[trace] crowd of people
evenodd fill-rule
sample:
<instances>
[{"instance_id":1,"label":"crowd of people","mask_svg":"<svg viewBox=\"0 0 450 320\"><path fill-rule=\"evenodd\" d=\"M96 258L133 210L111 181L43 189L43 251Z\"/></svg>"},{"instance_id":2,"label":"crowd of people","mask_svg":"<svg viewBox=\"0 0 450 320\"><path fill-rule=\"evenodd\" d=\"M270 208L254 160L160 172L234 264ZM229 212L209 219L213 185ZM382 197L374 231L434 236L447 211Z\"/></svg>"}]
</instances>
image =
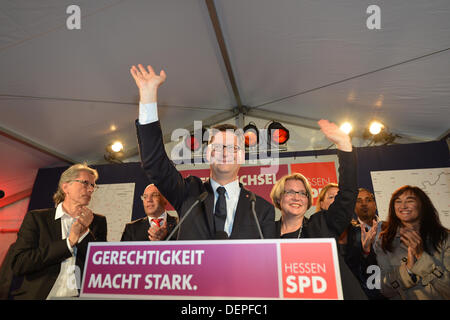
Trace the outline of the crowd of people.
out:
<instances>
[{"instance_id":1,"label":"crowd of people","mask_svg":"<svg viewBox=\"0 0 450 320\"><path fill-rule=\"evenodd\" d=\"M318 122L325 137L336 145L339 164L339 182L323 187L317 201L316 212L307 219L304 214L312 206L313 198L311 186L301 172L284 176L275 183L270 195L272 204L249 191L239 183L238 174L240 166L245 158L244 139L234 125L216 125L208 143L206 156L210 166L210 178L205 182L194 176L183 178L167 155L163 143L161 127L158 117L157 96L158 88L166 79L165 71L156 74L151 66L137 65L130 70L140 92L139 117L136 123L142 166L151 183L144 191L141 197L146 217L130 222L125 226L121 241L157 241L169 238L177 240L310 238L335 238L338 245L338 256L344 299L450 299L450 251L448 237L449 231L440 222L438 213L428 196L419 187L403 186L392 194L387 221L378 221L374 196L369 190L358 188L356 151L352 146L350 136L325 119ZM15 244L11 246L4 264L9 264L14 275L23 279L19 286L7 294L15 299L46 299L78 296L77 288L67 288L69 269L83 271L87 245L91 241L106 241L106 218L91 211L87 206L96 187L97 171L85 165L77 164L66 170L61 176L54 198L55 208L30 211L25 216ZM177 225L177 220L165 211L165 206L169 201L183 222ZM375 266L379 272L378 281L369 270ZM275 222L275 207L281 211L281 218ZM201 197L205 197L201 206L191 206ZM256 213L257 223L252 213Z\"/></svg>"}]
</instances>

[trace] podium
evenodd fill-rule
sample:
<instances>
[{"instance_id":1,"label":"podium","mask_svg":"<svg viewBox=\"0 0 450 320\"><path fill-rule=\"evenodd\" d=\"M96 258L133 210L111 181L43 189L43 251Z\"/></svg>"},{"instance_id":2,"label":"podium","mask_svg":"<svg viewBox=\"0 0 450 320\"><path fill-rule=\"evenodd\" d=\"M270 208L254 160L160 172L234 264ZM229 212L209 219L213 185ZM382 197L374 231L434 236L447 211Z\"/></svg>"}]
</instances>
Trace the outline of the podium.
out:
<instances>
[{"instance_id":1,"label":"podium","mask_svg":"<svg viewBox=\"0 0 450 320\"><path fill-rule=\"evenodd\" d=\"M82 298L109 299L219 299L223 300L306 299L337 300L343 298L336 244L334 239L322 239L230 240L197 241L113 242L93 242L89 243L80 296Z\"/></svg>"}]
</instances>

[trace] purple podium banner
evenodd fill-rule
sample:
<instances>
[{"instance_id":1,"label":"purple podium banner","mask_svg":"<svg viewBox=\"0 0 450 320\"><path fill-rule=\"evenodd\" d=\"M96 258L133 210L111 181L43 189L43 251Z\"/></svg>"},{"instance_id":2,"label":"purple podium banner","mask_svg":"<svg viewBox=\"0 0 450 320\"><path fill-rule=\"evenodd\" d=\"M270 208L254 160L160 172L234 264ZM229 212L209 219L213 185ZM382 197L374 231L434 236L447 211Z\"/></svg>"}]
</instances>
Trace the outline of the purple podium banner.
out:
<instances>
[{"instance_id":1,"label":"purple podium banner","mask_svg":"<svg viewBox=\"0 0 450 320\"><path fill-rule=\"evenodd\" d=\"M269 299L278 298L280 291L278 272L277 245L272 242L249 240L238 241L232 240L223 241L200 241L96 243L89 244L80 297L115 298L125 297L130 298L197 299L203 298L232 299L252 298Z\"/></svg>"}]
</instances>

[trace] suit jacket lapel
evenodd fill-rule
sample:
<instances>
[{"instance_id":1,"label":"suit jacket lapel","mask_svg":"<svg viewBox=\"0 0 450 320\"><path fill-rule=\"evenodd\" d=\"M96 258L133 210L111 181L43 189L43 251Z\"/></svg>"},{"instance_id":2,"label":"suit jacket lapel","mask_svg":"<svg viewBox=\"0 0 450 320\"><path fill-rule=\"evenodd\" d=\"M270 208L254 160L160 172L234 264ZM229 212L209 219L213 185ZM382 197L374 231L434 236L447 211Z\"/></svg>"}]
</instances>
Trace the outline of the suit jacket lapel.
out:
<instances>
[{"instance_id":1,"label":"suit jacket lapel","mask_svg":"<svg viewBox=\"0 0 450 320\"><path fill-rule=\"evenodd\" d=\"M210 232L211 236L214 238L215 229L214 222L214 193L211 186L210 182L209 180L204 183L205 188L208 192L208 196L204 202L205 209L205 213Z\"/></svg>"},{"instance_id":2,"label":"suit jacket lapel","mask_svg":"<svg viewBox=\"0 0 450 320\"><path fill-rule=\"evenodd\" d=\"M148 240L148 229L150 228L150 224L149 217L147 216L143 218L142 219L140 225L140 229L136 235L136 236L138 239L137 240L143 241Z\"/></svg>"},{"instance_id":3,"label":"suit jacket lapel","mask_svg":"<svg viewBox=\"0 0 450 320\"><path fill-rule=\"evenodd\" d=\"M176 218L168 214L167 215L167 227L168 229L175 226L176 224Z\"/></svg>"},{"instance_id":4,"label":"suit jacket lapel","mask_svg":"<svg viewBox=\"0 0 450 320\"><path fill-rule=\"evenodd\" d=\"M144 229L146 233L150 227L150 223L149 218L147 215L145 218L142 218L142 222L141 224L143 231Z\"/></svg>"},{"instance_id":5,"label":"suit jacket lapel","mask_svg":"<svg viewBox=\"0 0 450 320\"><path fill-rule=\"evenodd\" d=\"M53 241L60 240L62 239L62 237L61 218L55 219L56 208L54 209L49 209L47 216L47 220L50 233L51 237Z\"/></svg>"},{"instance_id":6,"label":"suit jacket lapel","mask_svg":"<svg viewBox=\"0 0 450 320\"><path fill-rule=\"evenodd\" d=\"M167 235L169 235L175 227L177 223L177 219L174 217L168 214L167 215ZM176 233L174 236L175 239L176 235Z\"/></svg>"}]
</instances>

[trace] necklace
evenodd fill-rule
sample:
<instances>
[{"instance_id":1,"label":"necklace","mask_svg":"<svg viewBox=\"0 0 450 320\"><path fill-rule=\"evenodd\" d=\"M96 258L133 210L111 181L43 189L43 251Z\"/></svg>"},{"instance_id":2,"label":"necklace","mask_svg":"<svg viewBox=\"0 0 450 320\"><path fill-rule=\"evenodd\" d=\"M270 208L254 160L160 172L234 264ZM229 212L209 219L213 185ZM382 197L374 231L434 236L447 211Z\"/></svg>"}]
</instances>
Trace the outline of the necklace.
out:
<instances>
[{"instance_id":1,"label":"necklace","mask_svg":"<svg viewBox=\"0 0 450 320\"><path fill-rule=\"evenodd\" d=\"M305 221L306 218L304 218L300 227L298 230L298 234L297 239L300 239L301 237L302 231Z\"/></svg>"},{"instance_id":2,"label":"necklace","mask_svg":"<svg viewBox=\"0 0 450 320\"><path fill-rule=\"evenodd\" d=\"M300 239L301 237L303 226L303 222L301 226L299 229L299 231L297 239Z\"/></svg>"}]
</instances>

